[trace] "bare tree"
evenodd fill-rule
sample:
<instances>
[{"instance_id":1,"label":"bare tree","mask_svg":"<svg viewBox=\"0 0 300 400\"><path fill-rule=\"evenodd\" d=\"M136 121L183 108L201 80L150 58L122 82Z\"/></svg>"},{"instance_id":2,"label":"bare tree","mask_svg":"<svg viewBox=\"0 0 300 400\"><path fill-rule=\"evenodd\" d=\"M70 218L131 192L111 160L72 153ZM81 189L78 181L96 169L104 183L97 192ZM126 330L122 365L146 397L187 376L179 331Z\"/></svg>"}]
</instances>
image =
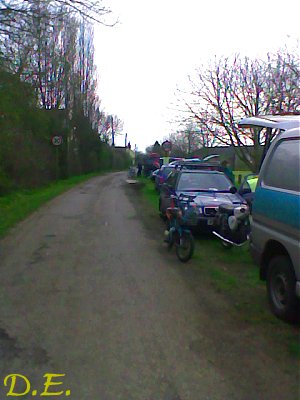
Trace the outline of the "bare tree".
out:
<instances>
[{"instance_id":1,"label":"bare tree","mask_svg":"<svg viewBox=\"0 0 300 400\"><path fill-rule=\"evenodd\" d=\"M196 151L203 147L212 147L215 143L216 140L214 135L212 135L210 131L198 124L192 121L188 121L190 122L183 123L181 128L174 132L169 135L168 140L170 140L172 144L172 154L185 157L190 156Z\"/></svg>"},{"instance_id":2,"label":"bare tree","mask_svg":"<svg viewBox=\"0 0 300 400\"><path fill-rule=\"evenodd\" d=\"M196 78L190 78L191 89L189 94L189 98L184 101L190 119L212 134L219 144L234 146L237 155L251 170L255 171L259 169L261 148L269 143L275 133L269 137L265 130L257 129L240 129L237 124L242 117L263 114L281 114L296 113L300 111L299 98L299 58L285 50L280 50L276 55L268 55L267 61L259 60L252 60L247 57L241 58L237 55L232 59L228 57L214 60L208 68L197 69ZM254 151L251 151L249 145L254 147Z\"/></svg>"},{"instance_id":3,"label":"bare tree","mask_svg":"<svg viewBox=\"0 0 300 400\"><path fill-rule=\"evenodd\" d=\"M109 143L114 144L114 140L116 136L117 136L122 133L124 123L123 122L117 115L107 115L107 114L103 112L99 112L99 117L100 115L98 126L98 130L100 138L100 139L106 143Z\"/></svg>"},{"instance_id":4,"label":"bare tree","mask_svg":"<svg viewBox=\"0 0 300 400\"><path fill-rule=\"evenodd\" d=\"M17 35L26 31L30 31L30 24L28 24L28 19L30 22L34 14L34 4L39 4L39 7L47 9L47 13L43 16L49 18L49 22L67 15L79 15L85 19L103 24L106 24L105 19L106 16L111 13L111 10L102 5L102 1L96 0L23 0L0 0L0 33L10 35L12 34Z\"/></svg>"}]
</instances>

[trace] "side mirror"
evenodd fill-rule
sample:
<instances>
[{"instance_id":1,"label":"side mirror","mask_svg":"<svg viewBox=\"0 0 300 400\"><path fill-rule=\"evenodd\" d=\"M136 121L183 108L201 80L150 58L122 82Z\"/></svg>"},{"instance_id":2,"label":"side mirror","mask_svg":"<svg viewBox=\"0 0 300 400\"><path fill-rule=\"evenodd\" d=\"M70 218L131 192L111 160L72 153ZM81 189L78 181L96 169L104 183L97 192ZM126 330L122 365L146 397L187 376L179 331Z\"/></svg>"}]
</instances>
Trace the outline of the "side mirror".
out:
<instances>
[{"instance_id":1,"label":"side mirror","mask_svg":"<svg viewBox=\"0 0 300 400\"><path fill-rule=\"evenodd\" d=\"M237 188L235 186L231 186L229 190L230 193L232 194L236 194L237 192Z\"/></svg>"}]
</instances>

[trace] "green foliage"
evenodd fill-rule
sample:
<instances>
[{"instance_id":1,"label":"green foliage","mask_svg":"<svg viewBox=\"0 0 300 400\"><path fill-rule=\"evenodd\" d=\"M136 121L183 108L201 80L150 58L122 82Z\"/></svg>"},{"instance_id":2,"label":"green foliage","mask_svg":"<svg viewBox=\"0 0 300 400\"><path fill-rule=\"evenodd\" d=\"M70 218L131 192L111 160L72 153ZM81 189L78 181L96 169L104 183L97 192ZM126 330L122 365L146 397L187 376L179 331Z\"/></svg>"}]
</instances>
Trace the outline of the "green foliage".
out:
<instances>
[{"instance_id":1,"label":"green foliage","mask_svg":"<svg viewBox=\"0 0 300 400\"><path fill-rule=\"evenodd\" d=\"M79 107L71 120L66 110L56 109L47 110L37 108L35 93L33 87L19 80L16 76L0 70L0 86L1 90L0 103L0 138L1 142L0 153L0 196L18 188L35 188L57 179L104 170L115 169L126 169L130 162L129 156L125 154L116 154L113 148L99 140L98 132L93 128L90 120ZM52 145L51 138L56 135L63 136L63 144L58 147Z\"/></svg>"},{"instance_id":2,"label":"green foliage","mask_svg":"<svg viewBox=\"0 0 300 400\"><path fill-rule=\"evenodd\" d=\"M2 71L0 78L1 93L0 108L2 113L0 119L0 138L1 142L0 153L0 194L17 187L33 187L47 182L51 177L51 167L52 157L50 148L49 133L49 120L48 115L35 107L36 100L33 88L29 85L21 82L13 75Z\"/></svg>"},{"instance_id":3,"label":"green foliage","mask_svg":"<svg viewBox=\"0 0 300 400\"><path fill-rule=\"evenodd\" d=\"M20 39L19 25L12 17L9 35L0 38L2 44L0 54L0 138L1 142L0 155L0 195L19 188L35 188L57 179L105 169L125 169L130 161L128 156L115 154L114 150L102 142L99 137L110 138L112 127L107 116L100 108L100 101L96 91L97 85L93 43L93 26L86 20L80 20L67 10L61 2L62 9L58 10L48 2L37 5L35 1L21 7L22 13L18 17L22 22L23 35ZM64 139L60 146L54 146L51 142L51 138L58 135ZM114 131L121 129L122 122L114 115Z\"/></svg>"}]
</instances>

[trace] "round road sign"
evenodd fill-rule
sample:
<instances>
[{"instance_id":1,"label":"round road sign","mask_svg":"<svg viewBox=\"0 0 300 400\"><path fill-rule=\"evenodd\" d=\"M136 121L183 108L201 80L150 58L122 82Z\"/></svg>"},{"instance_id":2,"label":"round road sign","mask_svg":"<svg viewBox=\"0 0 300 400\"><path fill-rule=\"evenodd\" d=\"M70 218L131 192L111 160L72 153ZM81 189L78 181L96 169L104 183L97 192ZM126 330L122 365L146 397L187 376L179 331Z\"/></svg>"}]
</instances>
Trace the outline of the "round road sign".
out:
<instances>
[{"instance_id":1,"label":"round road sign","mask_svg":"<svg viewBox=\"0 0 300 400\"><path fill-rule=\"evenodd\" d=\"M52 144L55 146L58 146L62 144L63 140L62 136L53 136L51 140L52 140Z\"/></svg>"}]
</instances>

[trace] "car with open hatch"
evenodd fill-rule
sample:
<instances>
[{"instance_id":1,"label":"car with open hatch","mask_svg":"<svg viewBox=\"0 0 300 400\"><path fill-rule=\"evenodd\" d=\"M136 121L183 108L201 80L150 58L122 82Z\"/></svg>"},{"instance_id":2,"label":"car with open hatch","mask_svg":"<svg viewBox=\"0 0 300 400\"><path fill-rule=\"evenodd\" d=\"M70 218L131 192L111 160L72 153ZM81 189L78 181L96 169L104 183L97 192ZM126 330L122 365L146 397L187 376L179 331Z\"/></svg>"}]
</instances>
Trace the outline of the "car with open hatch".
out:
<instances>
[{"instance_id":1,"label":"car with open hatch","mask_svg":"<svg viewBox=\"0 0 300 400\"><path fill-rule=\"evenodd\" d=\"M187 224L191 226L196 227L200 230L212 230L215 222L215 217L219 207L222 204L228 204L236 206L243 205L247 206L245 199L237 193L237 189L233 187L232 183L224 173L212 168L196 169L174 169L170 174L166 182L162 185L159 198L159 208L160 214L164 217L166 214L166 210L174 204L174 199L176 199L177 205L185 212L189 212L191 207L193 210L193 217Z\"/></svg>"}]
</instances>

